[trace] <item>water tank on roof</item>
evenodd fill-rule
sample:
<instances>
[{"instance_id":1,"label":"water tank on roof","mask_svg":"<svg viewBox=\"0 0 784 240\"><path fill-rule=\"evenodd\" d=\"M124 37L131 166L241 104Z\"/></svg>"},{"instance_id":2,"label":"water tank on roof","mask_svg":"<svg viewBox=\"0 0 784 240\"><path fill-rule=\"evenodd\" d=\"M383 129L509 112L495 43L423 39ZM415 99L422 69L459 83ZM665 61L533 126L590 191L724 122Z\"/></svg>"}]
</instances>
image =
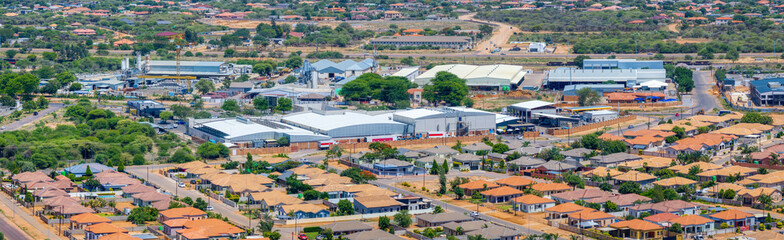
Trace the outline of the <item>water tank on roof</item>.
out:
<instances>
[{"instance_id":1,"label":"water tank on roof","mask_svg":"<svg viewBox=\"0 0 784 240\"><path fill-rule=\"evenodd\" d=\"M773 88L779 88L781 87L781 83L779 82L768 82L768 87Z\"/></svg>"}]
</instances>

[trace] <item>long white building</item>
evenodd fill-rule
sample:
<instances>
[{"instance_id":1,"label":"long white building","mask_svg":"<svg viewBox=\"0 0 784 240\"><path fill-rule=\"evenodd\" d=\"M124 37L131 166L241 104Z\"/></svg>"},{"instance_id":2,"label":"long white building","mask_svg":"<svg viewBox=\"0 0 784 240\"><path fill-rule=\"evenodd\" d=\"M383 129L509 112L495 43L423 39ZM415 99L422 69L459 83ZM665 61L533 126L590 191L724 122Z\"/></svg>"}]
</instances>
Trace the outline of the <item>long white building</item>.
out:
<instances>
[{"instance_id":1,"label":"long white building","mask_svg":"<svg viewBox=\"0 0 784 240\"><path fill-rule=\"evenodd\" d=\"M481 66L460 64L452 64L448 65L440 65L436 66L416 77L414 82L421 86L429 84L431 80L435 78L438 72L448 72L453 74L462 79L466 79L466 85L474 89L489 90L507 90L515 88L523 81L526 74L522 66L508 65L501 64L495 65L485 65Z\"/></svg>"}]
</instances>

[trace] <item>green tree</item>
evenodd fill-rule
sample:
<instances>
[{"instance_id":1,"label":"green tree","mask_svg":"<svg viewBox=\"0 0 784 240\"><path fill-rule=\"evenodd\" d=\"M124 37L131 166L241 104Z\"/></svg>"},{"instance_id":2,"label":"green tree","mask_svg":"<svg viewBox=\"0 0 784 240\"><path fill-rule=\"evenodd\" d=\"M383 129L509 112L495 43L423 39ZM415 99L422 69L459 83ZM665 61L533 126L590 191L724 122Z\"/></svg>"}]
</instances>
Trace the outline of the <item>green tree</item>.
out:
<instances>
[{"instance_id":1,"label":"green tree","mask_svg":"<svg viewBox=\"0 0 784 240\"><path fill-rule=\"evenodd\" d=\"M639 184L635 182L625 182L621 184L618 191L619 193L624 194L633 193L638 194L643 193Z\"/></svg>"},{"instance_id":2,"label":"green tree","mask_svg":"<svg viewBox=\"0 0 784 240\"><path fill-rule=\"evenodd\" d=\"M611 201L607 201L604 205L604 209L608 212L617 212L619 210L617 205Z\"/></svg>"},{"instance_id":3,"label":"green tree","mask_svg":"<svg viewBox=\"0 0 784 240\"><path fill-rule=\"evenodd\" d=\"M673 223L669 228L668 226L668 231L676 233L682 233L683 231L683 230L682 226L678 223Z\"/></svg>"},{"instance_id":4,"label":"green tree","mask_svg":"<svg viewBox=\"0 0 784 240\"><path fill-rule=\"evenodd\" d=\"M240 109L240 107L238 103L235 99L229 99L225 100L221 107L223 110L232 112L239 111Z\"/></svg>"},{"instance_id":5,"label":"green tree","mask_svg":"<svg viewBox=\"0 0 784 240\"><path fill-rule=\"evenodd\" d=\"M172 111L173 115L180 119L184 119L191 114L191 108L187 106L179 104L174 105L170 106L170 110Z\"/></svg>"},{"instance_id":6,"label":"green tree","mask_svg":"<svg viewBox=\"0 0 784 240\"><path fill-rule=\"evenodd\" d=\"M15 57L18 53L18 51L13 49L9 49L11 50L7 50L6 49L5 54L7 58L11 58L11 59Z\"/></svg>"},{"instance_id":7,"label":"green tree","mask_svg":"<svg viewBox=\"0 0 784 240\"><path fill-rule=\"evenodd\" d=\"M487 24L482 24L479 26L479 30L482 35L487 35L491 34L493 30L492 26L491 26Z\"/></svg>"},{"instance_id":8,"label":"green tree","mask_svg":"<svg viewBox=\"0 0 784 240\"><path fill-rule=\"evenodd\" d=\"M590 88L586 87L580 89L576 92L578 96L578 104L581 106L589 106L597 104L601 99L601 97L598 92Z\"/></svg>"},{"instance_id":9,"label":"green tree","mask_svg":"<svg viewBox=\"0 0 784 240\"><path fill-rule=\"evenodd\" d=\"M265 76L269 76L272 72L274 68L271 64L267 63L258 63L252 66L254 67L252 68L253 72L257 73L260 75Z\"/></svg>"},{"instance_id":10,"label":"green tree","mask_svg":"<svg viewBox=\"0 0 784 240\"><path fill-rule=\"evenodd\" d=\"M173 112L169 111L162 111L159 114L159 116L162 120L167 121L165 120L170 120L173 116Z\"/></svg>"},{"instance_id":11,"label":"green tree","mask_svg":"<svg viewBox=\"0 0 784 240\"><path fill-rule=\"evenodd\" d=\"M131 222L137 225L142 225L149 221L155 221L158 216L158 210L152 207L138 207L133 209L132 209L130 213L127 218L127 221Z\"/></svg>"},{"instance_id":12,"label":"green tree","mask_svg":"<svg viewBox=\"0 0 784 240\"><path fill-rule=\"evenodd\" d=\"M215 89L215 87L213 81L208 79L202 79L198 81L194 86L197 90L203 94L214 91Z\"/></svg>"},{"instance_id":13,"label":"green tree","mask_svg":"<svg viewBox=\"0 0 784 240\"><path fill-rule=\"evenodd\" d=\"M343 216L353 215L354 213L354 208L353 204L349 201L345 199L343 199L338 202L338 215Z\"/></svg>"},{"instance_id":14,"label":"green tree","mask_svg":"<svg viewBox=\"0 0 784 240\"><path fill-rule=\"evenodd\" d=\"M734 48L730 48L726 53L725 58L734 62L735 60L736 62L739 58L739 52Z\"/></svg>"},{"instance_id":15,"label":"green tree","mask_svg":"<svg viewBox=\"0 0 784 240\"><path fill-rule=\"evenodd\" d=\"M436 77L431 80L431 84L424 86L423 91L423 98L436 105L443 101L450 105L455 106L460 105L468 93L468 88L464 79L460 79L456 75L446 72L437 72Z\"/></svg>"},{"instance_id":16,"label":"green tree","mask_svg":"<svg viewBox=\"0 0 784 240\"><path fill-rule=\"evenodd\" d=\"M581 67L583 66L583 63L585 59L592 59L588 56L584 55L577 55L573 60L574 64Z\"/></svg>"},{"instance_id":17,"label":"green tree","mask_svg":"<svg viewBox=\"0 0 784 240\"><path fill-rule=\"evenodd\" d=\"M439 205L437 205L434 207L433 214L443 213L445 212L443 208Z\"/></svg>"},{"instance_id":18,"label":"green tree","mask_svg":"<svg viewBox=\"0 0 784 240\"><path fill-rule=\"evenodd\" d=\"M713 51L709 48L701 48L696 54L704 59L713 59L714 57Z\"/></svg>"},{"instance_id":19,"label":"green tree","mask_svg":"<svg viewBox=\"0 0 784 240\"><path fill-rule=\"evenodd\" d=\"M122 172L124 172L125 168L124 163L125 162L121 160L120 162L119 160L119 163L117 167L117 171Z\"/></svg>"},{"instance_id":20,"label":"green tree","mask_svg":"<svg viewBox=\"0 0 784 240\"><path fill-rule=\"evenodd\" d=\"M390 227L391 227L390 219L386 216L380 216L378 220L378 225L379 229L387 229Z\"/></svg>"},{"instance_id":21,"label":"green tree","mask_svg":"<svg viewBox=\"0 0 784 240\"><path fill-rule=\"evenodd\" d=\"M263 235L271 240L278 240L282 237L280 233L276 231L267 231L269 232L264 232Z\"/></svg>"},{"instance_id":22,"label":"green tree","mask_svg":"<svg viewBox=\"0 0 784 240\"><path fill-rule=\"evenodd\" d=\"M256 110L260 110L262 111L270 109L266 98L262 97L255 97L252 102Z\"/></svg>"},{"instance_id":23,"label":"green tree","mask_svg":"<svg viewBox=\"0 0 784 240\"><path fill-rule=\"evenodd\" d=\"M69 87L69 91L77 91L82 89L83 87L84 86L80 83L72 83Z\"/></svg>"},{"instance_id":24,"label":"green tree","mask_svg":"<svg viewBox=\"0 0 784 240\"><path fill-rule=\"evenodd\" d=\"M198 147L196 153L200 157L208 159L216 159L221 157L224 158L228 157L229 153L229 149L224 145L220 143L205 142Z\"/></svg>"},{"instance_id":25,"label":"green tree","mask_svg":"<svg viewBox=\"0 0 784 240\"><path fill-rule=\"evenodd\" d=\"M200 197L196 199L192 205L192 207L199 209L203 211L204 211L207 209L208 205L208 203L201 198Z\"/></svg>"},{"instance_id":26,"label":"green tree","mask_svg":"<svg viewBox=\"0 0 784 240\"><path fill-rule=\"evenodd\" d=\"M455 187L454 190L454 192L457 197L457 199L462 199L465 194L464 190L463 189L459 187Z\"/></svg>"},{"instance_id":27,"label":"green tree","mask_svg":"<svg viewBox=\"0 0 784 240\"><path fill-rule=\"evenodd\" d=\"M292 100L288 98L278 98L278 102L276 107L274 108L278 111L283 112L287 112L292 110L293 106Z\"/></svg>"},{"instance_id":28,"label":"green tree","mask_svg":"<svg viewBox=\"0 0 784 240\"><path fill-rule=\"evenodd\" d=\"M742 124L743 123L759 123L768 125L772 123L773 122L772 117L760 114L761 113L755 112L748 112L744 114L744 115L741 119Z\"/></svg>"},{"instance_id":29,"label":"green tree","mask_svg":"<svg viewBox=\"0 0 784 240\"><path fill-rule=\"evenodd\" d=\"M406 228L410 226L412 222L411 216L408 212L407 210L403 210L396 213L393 217L393 218L396 224L397 225L401 227Z\"/></svg>"},{"instance_id":30,"label":"green tree","mask_svg":"<svg viewBox=\"0 0 784 240\"><path fill-rule=\"evenodd\" d=\"M439 182L440 186L439 193L442 194L446 194L447 190L447 182L446 177L444 171L439 171Z\"/></svg>"}]
</instances>

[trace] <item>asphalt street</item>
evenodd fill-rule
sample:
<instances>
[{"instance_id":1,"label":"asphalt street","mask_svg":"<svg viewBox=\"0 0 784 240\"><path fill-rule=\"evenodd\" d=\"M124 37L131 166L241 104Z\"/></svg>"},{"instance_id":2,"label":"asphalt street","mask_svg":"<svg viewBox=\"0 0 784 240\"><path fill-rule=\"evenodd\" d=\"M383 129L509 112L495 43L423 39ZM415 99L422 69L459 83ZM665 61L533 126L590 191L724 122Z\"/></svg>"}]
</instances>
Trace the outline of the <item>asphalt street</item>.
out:
<instances>
[{"instance_id":1,"label":"asphalt street","mask_svg":"<svg viewBox=\"0 0 784 240\"><path fill-rule=\"evenodd\" d=\"M58 103L50 103L48 108L43 110L39 111L37 115L30 114L30 115L19 120L9 124L5 126L5 131L11 131L16 130L20 128L26 124L30 123L46 115L56 111L64 107L64 104Z\"/></svg>"},{"instance_id":2,"label":"asphalt street","mask_svg":"<svg viewBox=\"0 0 784 240\"><path fill-rule=\"evenodd\" d=\"M14 211L13 215L18 215L32 226L42 233L48 238L53 240L56 239L60 239L60 237L53 233L47 228L42 225L31 215L24 211L8 196L4 194L0 194L0 201L7 206ZM5 234L7 230L3 226L7 224L0 224L0 228ZM7 235L5 239L11 239L15 240L17 238L11 238ZM28 237L24 238L19 239L31 239ZM7 223L7 219L2 220ZM22 233L24 236L28 236L26 234Z\"/></svg>"},{"instance_id":3,"label":"asphalt street","mask_svg":"<svg viewBox=\"0 0 784 240\"><path fill-rule=\"evenodd\" d=\"M15 240L18 239L20 240L33 239L27 235L20 229L8 219L4 216L0 215L0 230L4 235L5 239L13 239Z\"/></svg>"}]
</instances>

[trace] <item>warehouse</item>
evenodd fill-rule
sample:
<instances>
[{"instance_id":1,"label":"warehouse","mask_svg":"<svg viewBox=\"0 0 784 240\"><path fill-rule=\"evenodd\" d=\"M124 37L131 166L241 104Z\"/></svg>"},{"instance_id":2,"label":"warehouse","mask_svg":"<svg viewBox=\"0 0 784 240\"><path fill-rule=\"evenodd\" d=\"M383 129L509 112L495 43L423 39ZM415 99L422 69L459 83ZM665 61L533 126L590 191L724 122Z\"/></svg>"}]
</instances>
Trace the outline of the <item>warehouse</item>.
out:
<instances>
[{"instance_id":1,"label":"warehouse","mask_svg":"<svg viewBox=\"0 0 784 240\"><path fill-rule=\"evenodd\" d=\"M409 46L429 46L454 49L469 49L473 48L473 42L471 37L453 36L384 36L370 40L369 44L374 45L390 45L398 47Z\"/></svg>"},{"instance_id":2,"label":"warehouse","mask_svg":"<svg viewBox=\"0 0 784 240\"><path fill-rule=\"evenodd\" d=\"M380 136L403 136L407 134L407 129L405 124L393 121L391 114L369 115L357 112L343 111L314 111L291 114L284 116L281 121L284 123L299 127L320 134L326 135L332 138L358 138Z\"/></svg>"},{"instance_id":3,"label":"warehouse","mask_svg":"<svg viewBox=\"0 0 784 240\"><path fill-rule=\"evenodd\" d=\"M443 136L443 134L460 136L469 134L488 133L493 133L496 128L496 115L492 113L465 107L449 107L451 108L428 109L415 109L397 112L393 113L393 120L407 124L416 138L429 137L436 135Z\"/></svg>"},{"instance_id":4,"label":"warehouse","mask_svg":"<svg viewBox=\"0 0 784 240\"><path fill-rule=\"evenodd\" d=\"M520 118L522 122L527 123L534 123L538 122L539 114L547 114L554 115L557 113L557 109L554 105L554 103L536 100L531 101L523 102L511 105L507 109L509 115Z\"/></svg>"},{"instance_id":5,"label":"warehouse","mask_svg":"<svg viewBox=\"0 0 784 240\"><path fill-rule=\"evenodd\" d=\"M749 85L750 85L751 100L758 106L781 106L784 102L784 87L781 85L784 84L784 78L771 78L761 80L751 81Z\"/></svg>"},{"instance_id":6,"label":"warehouse","mask_svg":"<svg viewBox=\"0 0 784 240\"><path fill-rule=\"evenodd\" d=\"M657 60L639 61L635 59L585 59L583 62L583 69L663 69L663 61Z\"/></svg>"},{"instance_id":7,"label":"warehouse","mask_svg":"<svg viewBox=\"0 0 784 240\"><path fill-rule=\"evenodd\" d=\"M418 77L420 73L419 69L421 68L417 66L413 67L409 67L400 69L400 70L390 76L397 77L403 77L409 79L410 81L414 81L416 77Z\"/></svg>"},{"instance_id":8,"label":"warehouse","mask_svg":"<svg viewBox=\"0 0 784 240\"><path fill-rule=\"evenodd\" d=\"M132 101L127 101L128 112L132 115L141 116L150 116L157 117L161 112L165 110L165 106L162 103L151 100L136 100Z\"/></svg>"},{"instance_id":9,"label":"warehouse","mask_svg":"<svg viewBox=\"0 0 784 240\"><path fill-rule=\"evenodd\" d=\"M545 80L545 84L549 89L556 90L563 90L565 86L569 85L584 84L601 84L609 82L617 84L623 84L627 87L632 87L638 83L654 80L666 82L666 71L663 69L587 69L565 68L559 68L557 69L548 71Z\"/></svg>"},{"instance_id":10,"label":"warehouse","mask_svg":"<svg viewBox=\"0 0 784 240\"><path fill-rule=\"evenodd\" d=\"M620 92L625 90L625 85L621 84L578 84L574 85L569 85L565 86L563 92L564 96L578 96L577 91L584 88L589 88L597 92L601 95L612 92Z\"/></svg>"},{"instance_id":11,"label":"warehouse","mask_svg":"<svg viewBox=\"0 0 784 240\"><path fill-rule=\"evenodd\" d=\"M224 143L228 145L241 145L245 147L264 147L276 145L276 140L282 137L287 137L291 143L304 142L313 142L329 140L328 136L315 133L307 130L284 124L263 119L249 119L241 117L236 118L214 119L189 119L188 128L188 135L210 141Z\"/></svg>"},{"instance_id":12,"label":"warehouse","mask_svg":"<svg viewBox=\"0 0 784 240\"><path fill-rule=\"evenodd\" d=\"M192 61L180 61L179 66L179 74L182 76L209 77L221 77L230 76L232 72L230 71L229 66L226 62ZM177 76L177 61L147 61L144 71L147 75L164 75Z\"/></svg>"},{"instance_id":13,"label":"warehouse","mask_svg":"<svg viewBox=\"0 0 784 240\"><path fill-rule=\"evenodd\" d=\"M347 78L353 76L358 76L367 73L372 72L378 64L372 59L366 59L360 62L358 62L351 60L347 60L337 63L325 59L312 64L311 65L316 72L319 79L330 79L338 77Z\"/></svg>"},{"instance_id":14,"label":"warehouse","mask_svg":"<svg viewBox=\"0 0 784 240\"><path fill-rule=\"evenodd\" d=\"M436 77L437 73L443 71L451 73L462 79L466 79L466 85L475 90L510 90L516 88L524 79L527 72L523 70L523 66L505 65L501 64L497 65L485 65L481 66L458 64L452 64L448 65L440 65L436 66L416 77L414 82L421 86L429 84L432 79Z\"/></svg>"},{"instance_id":15,"label":"warehouse","mask_svg":"<svg viewBox=\"0 0 784 240\"><path fill-rule=\"evenodd\" d=\"M606 110L598 110L594 111L587 111L582 113L582 117L583 121L590 122L601 122L611 120L618 118L618 113L614 111Z\"/></svg>"}]
</instances>

